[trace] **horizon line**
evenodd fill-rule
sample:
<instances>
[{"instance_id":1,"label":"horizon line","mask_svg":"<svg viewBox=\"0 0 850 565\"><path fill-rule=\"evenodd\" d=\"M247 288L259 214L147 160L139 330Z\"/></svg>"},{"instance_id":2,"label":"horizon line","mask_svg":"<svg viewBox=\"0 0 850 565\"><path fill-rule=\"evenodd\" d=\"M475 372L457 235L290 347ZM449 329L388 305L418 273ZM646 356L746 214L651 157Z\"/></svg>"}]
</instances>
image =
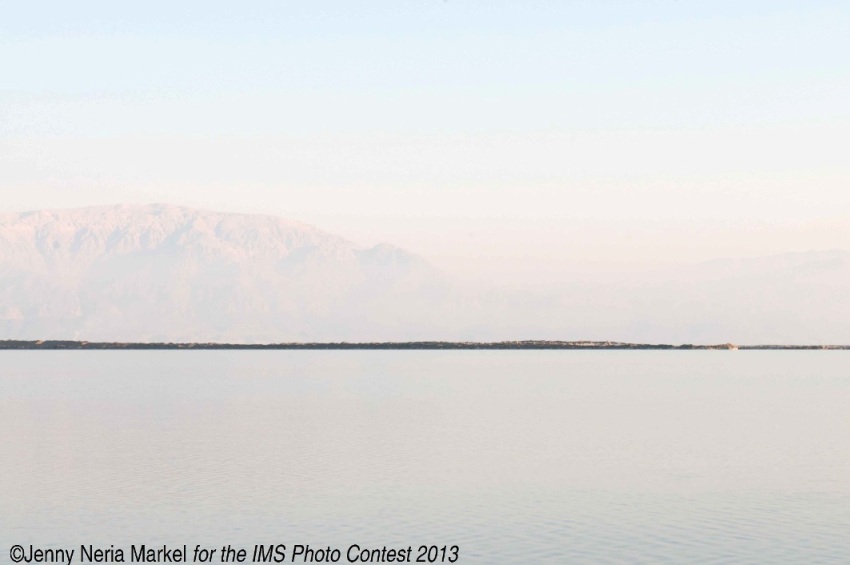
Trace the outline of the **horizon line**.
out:
<instances>
[{"instance_id":1,"label":"horizon line","mask_svg":"<svg viewBox=\"0 0 850 565\"><path fill-rule=\"evenodd\" d=\"M0 340L0 350L850 350L850 345L810 344L691 344L639 343L612 341L574 340L576 341L544 340L468 341L439 341L435 340L354 342L338 341L313 342L245 343L210 342L117 342L74 340L8 340Z\"/></svg>"}]
</instances>

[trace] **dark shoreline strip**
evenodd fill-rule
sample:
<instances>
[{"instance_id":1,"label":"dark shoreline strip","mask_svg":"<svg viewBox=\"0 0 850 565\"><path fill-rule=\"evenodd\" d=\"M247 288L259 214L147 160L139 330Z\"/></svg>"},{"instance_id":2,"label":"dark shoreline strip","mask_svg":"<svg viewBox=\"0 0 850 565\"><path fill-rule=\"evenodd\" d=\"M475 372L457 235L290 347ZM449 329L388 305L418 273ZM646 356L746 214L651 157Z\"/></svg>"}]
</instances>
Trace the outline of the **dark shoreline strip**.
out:
<instances>
[{"instance_id":1,"label":"dark shoreline strip","mask_svg":"<svg viewBox=\"0 0 850 565\"><path fill-rule=\"evenodd\" d=\"M730 344L704 345L684 344L678 345L583 341L542 341L538 340L491 342L455 342L433 341L399 342L323 342L252 344L226 343L155 343L133 342L97 342L62 340L0 340L0 350L849 350L850 345L737 345Z\"/></svg>"}]
</instances>

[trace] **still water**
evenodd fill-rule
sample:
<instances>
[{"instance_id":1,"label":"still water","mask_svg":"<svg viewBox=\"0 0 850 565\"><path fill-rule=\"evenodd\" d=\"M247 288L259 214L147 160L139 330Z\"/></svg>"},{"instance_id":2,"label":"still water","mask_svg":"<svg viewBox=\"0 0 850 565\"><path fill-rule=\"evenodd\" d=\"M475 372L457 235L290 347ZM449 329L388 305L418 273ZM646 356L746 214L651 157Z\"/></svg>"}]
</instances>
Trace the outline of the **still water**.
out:
<instances>
[{"instance_id":1,"label":"still water","mask_svg":"<svg viewBox=\"0 0 850 565\"><path fill-rule=\"evenodd\" d=\"M181 544L251 548L255 544L310 544L316 547L404 547L458 545L462 564L567 563L850 563L850 354L845 352L623 351L281 351L247 352L203 351L0 352L0 563L8 563L11 544L59 547Z\"/></svg>"}]
</instances>

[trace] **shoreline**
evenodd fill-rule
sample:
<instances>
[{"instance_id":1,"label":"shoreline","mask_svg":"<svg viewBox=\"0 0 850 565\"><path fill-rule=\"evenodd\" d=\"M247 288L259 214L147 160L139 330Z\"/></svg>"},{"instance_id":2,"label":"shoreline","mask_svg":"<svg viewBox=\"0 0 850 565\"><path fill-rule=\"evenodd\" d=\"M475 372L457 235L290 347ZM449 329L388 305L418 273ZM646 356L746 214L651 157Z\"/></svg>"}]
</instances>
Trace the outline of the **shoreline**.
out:
<instances>
[{"instance_id":1,"label":"shoreline","mask_svg":"<svg viewBox=\"0 0 850 565\"><path fill-rule=\"evenodd\" d=\"M71 340L0 340L0 350L679 350L850 350L850 345L737 345L729 343L719 344L651 344L604 341L558 341L536 340L490 342L442 341L380 342L294 342L261 344L202 342L95 342Z\"/></svg>"}]
</instances>

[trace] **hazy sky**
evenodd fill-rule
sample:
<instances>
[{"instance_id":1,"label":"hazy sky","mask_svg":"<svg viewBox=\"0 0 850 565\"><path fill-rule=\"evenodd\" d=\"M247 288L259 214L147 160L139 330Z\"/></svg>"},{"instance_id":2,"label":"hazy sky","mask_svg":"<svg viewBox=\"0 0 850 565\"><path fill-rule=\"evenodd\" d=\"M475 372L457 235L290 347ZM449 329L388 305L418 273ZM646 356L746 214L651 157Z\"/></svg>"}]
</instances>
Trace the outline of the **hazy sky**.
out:
<instances>
[{"instance_id":1,"label":"hazy sky","mask_svg":"<svg viewBox=\"0 0 850 565\"><path fill-rule=\"evenodd\" d=\"M389 240L461 273L516 278L556 277L589 262L665 262L850 246L850 3L843 1L508 1L485 0L278 1L259 2L0 2L0 211L113 203L169 202L229 211L266 212L310 222L364 244Z\"/></svg>"}]
</instances>

